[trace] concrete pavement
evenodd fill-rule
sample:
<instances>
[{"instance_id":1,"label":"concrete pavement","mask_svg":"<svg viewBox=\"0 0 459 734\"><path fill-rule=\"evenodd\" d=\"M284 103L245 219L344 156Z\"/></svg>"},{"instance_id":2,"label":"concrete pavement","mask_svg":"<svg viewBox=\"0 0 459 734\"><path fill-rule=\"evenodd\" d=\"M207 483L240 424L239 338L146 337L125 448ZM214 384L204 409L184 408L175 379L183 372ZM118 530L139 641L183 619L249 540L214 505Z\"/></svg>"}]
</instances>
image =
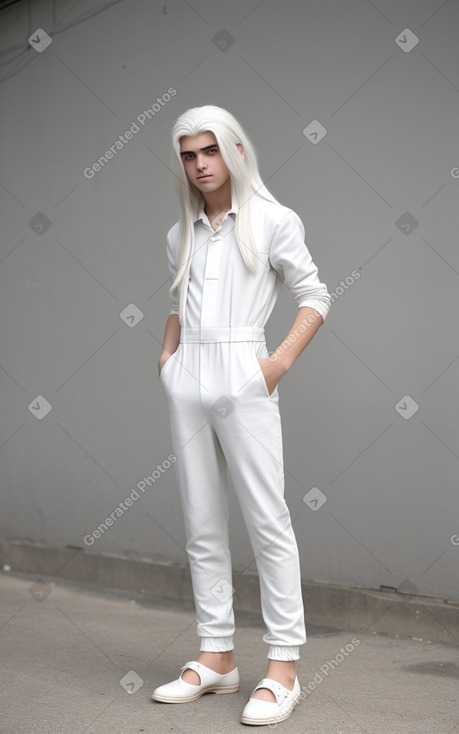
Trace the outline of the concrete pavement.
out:
<instances>
[{"instance_id":1,"label":"concrete pavement","mask_svg":"<svg viewBox=\"0 0 459 734\"><path fill-rule=\"evenodd\" d=\"M241 677L240 692L224 696L206 695L191 704L174 705L151 702L152 689L177 677L181 666L198 654L193 604L157 597L151 594L111 588L49 576L0 571L0 641L2 665L2 681L0 697L0 731L10 734L129 734L140 732L159 734L196 734L220 732L269 731L271 727L248 727L240 724L240 715L248 697L265 672L267 646L262 641L263 627L260 615L237 608L236 657ZM298 676L305 697L288 720L274 727L283 734L434 734L459 734L459 646L420 639L407 639L307 625L308 639L298 665Z\"/></svg>"}]
</instances>

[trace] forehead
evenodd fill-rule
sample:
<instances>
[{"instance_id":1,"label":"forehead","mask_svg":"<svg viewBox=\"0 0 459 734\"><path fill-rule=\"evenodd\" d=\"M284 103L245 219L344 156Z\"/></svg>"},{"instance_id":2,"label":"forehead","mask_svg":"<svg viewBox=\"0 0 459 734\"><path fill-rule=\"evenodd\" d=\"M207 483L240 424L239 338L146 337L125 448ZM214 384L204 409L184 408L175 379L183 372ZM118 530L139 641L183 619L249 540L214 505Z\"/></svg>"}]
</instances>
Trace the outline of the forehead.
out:
<instances>
[{"instance_id":1,"label":"forehead","mask_svg":"<svg viewBox=\"0 0 459 734\"><path fill-rule=\"evenodd\" d=\"M215 136L212 132L208 131L196 136L182 136L180 139L180 151L196 151L204 147L208 146L212 144L217 144Z\"/></svg>"}]
</instances>

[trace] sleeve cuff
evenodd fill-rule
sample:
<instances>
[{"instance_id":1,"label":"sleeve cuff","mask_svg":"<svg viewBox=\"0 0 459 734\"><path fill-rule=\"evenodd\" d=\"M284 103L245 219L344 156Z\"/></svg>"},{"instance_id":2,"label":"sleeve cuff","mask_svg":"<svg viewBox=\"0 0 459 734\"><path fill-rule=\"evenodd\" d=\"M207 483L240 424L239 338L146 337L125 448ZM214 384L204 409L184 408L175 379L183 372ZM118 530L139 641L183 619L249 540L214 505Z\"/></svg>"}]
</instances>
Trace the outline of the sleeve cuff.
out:
<instances>
[{"instance_id":1,"label":"sleeve cuff","mask_svg":"<svg viewBox=\"0 0 459 734\"><path fill-rule=\"evenodd\" d=\"M305 299L300 301L298 305L298 309L302 307L308 307L314 309L322 318L324 322L329 312L330 305L322 302L318 302L317 300Z\"/></svg>"}]
</instances>

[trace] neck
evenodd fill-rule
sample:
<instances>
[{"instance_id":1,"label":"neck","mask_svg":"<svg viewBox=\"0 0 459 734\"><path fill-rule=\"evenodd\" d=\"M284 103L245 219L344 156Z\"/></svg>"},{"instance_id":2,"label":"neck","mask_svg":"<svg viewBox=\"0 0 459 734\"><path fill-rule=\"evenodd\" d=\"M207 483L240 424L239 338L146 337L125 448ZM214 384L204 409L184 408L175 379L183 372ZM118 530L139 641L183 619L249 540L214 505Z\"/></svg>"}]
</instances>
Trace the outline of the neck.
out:
<instances>
[{"instance_id":1,"label":"neck","mask_svg":"<svg viewBox=\"0 0 459 734\"><path fill-rule=\"evenodd\" d=\"M204 209L208 217L219 213L228 211L231 207L232 202L231 195L231 186L229 178L226 183L216 191L204 195L205 203Z\"/></svg>"}]
</instances>

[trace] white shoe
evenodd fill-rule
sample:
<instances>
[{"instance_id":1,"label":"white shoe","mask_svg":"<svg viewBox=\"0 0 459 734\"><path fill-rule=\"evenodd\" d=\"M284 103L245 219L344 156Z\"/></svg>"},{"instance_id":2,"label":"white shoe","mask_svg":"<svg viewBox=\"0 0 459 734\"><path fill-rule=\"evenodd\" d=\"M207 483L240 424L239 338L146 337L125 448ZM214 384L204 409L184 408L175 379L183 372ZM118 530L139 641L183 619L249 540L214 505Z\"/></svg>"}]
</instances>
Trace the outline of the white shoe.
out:
<instances>
[{"instance_id":1,"label":"white shoe","mask_svg":"<svg viewBox=\"0 0 459 734\"><path fill-rule=\"evenodd\" d=\"M300 685L296 676L293 690L289 690L276 681L266 678L262 680L252 693L261 688L266 688L272 691L276 699L276 702L270 702L259 699L250 698L243 711L241 718L242 723L254 725L272 725L281 722L288 718L291 714L295 705L299 702L301 691Z\"/></svg>"},{"instance_id":2,"label":"white shoe","mask_svg":"<svg viewBox=\"0 0 459 734\"><path fill-rule=\"evenodd\" d=\"M181 673L178 679L155 689L152 695L153 700L169 703L183 703L195 700L205 693L215 693L220 694L237 692L239 689L239 673L237 667L229 673L221 675L217 673L196 661L190 661L181 668ZM200 676L200 685L189 684L182 679L182 673L187 669L193 670Z\"/></svg>"}]
</instances>

